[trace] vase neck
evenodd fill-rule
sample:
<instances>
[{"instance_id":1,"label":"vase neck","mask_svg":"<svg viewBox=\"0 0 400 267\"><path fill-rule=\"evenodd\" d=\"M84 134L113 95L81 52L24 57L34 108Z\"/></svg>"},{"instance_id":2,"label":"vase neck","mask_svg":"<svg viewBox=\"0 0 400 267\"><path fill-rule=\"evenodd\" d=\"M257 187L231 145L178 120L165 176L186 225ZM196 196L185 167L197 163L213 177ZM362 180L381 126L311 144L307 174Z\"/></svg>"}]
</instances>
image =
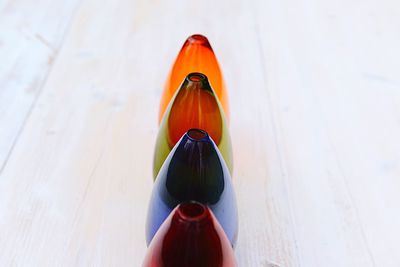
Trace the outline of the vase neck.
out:
<instances>
[{"instance_id":1,"label":"vase neck","mask_svg":"<svg viewBox=\"0 0 400 267\"><path fill-rule=\"evenodd\" d=\"M223 132L223 126L224 120L218 100L205 74L195 72L188 75L180 87L176 95L172 101L168 115L166 125L168 132L168 145L172 148L189 128L197 128L206 130L216 143L218 145L221 140Z\"/></svg>"}]
</instances>

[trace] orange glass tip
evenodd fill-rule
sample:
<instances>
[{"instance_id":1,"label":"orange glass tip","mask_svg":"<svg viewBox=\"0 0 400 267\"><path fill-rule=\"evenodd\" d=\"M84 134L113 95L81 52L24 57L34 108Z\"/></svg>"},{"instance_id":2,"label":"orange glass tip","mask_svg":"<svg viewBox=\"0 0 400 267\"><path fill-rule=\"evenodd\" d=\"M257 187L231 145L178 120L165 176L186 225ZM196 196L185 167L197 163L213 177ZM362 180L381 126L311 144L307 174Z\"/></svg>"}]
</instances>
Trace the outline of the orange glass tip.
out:
<instances>
[{"instance_id":1,"label":"orange glass tip","mask_svg":"<svg viewBox=\"0 0 400 267\"><path fill-rule=\"evenodd\" d=\"M159 114L159 123L160 123L169 103L185 78L189 73L196 72L204 73L208 77L209 81L217 96L221 104L228 122L229 120L229 107L228 98L222 73L218 61L208 40L205 36L199 34L195 34L188 37L180 51L175 61L167 79L161 100Z\"/></svg>"}]
</instances>

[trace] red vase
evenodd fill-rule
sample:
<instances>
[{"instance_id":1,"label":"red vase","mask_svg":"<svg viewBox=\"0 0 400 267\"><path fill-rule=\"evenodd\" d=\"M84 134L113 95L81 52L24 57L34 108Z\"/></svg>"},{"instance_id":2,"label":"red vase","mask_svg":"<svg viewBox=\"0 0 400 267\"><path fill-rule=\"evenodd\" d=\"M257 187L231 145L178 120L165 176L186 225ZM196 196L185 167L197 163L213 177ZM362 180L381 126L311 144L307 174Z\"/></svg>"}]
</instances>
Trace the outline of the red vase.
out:
<instances>
[{"instance_id":1,"label":"red vase","mask_svg":"<svg viewBox=\"0 0 400 267\"><path fill-rule=\"evenodd\" d=\"M196 34L188 37L180 51L170 72L165 85L161 100L159 114L159 123L161 123L162 118L170 102L184 79L189 73L196 72L200 72L207 75L214 90L224 110L225 116L229 121L229 113L228 98L223 77L218 61L208 40L204 35Z\"/></svg>"},{"instance_id":2,"label":"red vase","mask_svg":"<svg viewBox=\"0 0 400 267\"><path fill-rule=\"evenodd\" d=\"M144 267L237 267L236 263L234 253L230 243L223 230L217 221L212 212L208 207L197 202L187 202L177 206L168 217L160 228L150 244L143 266Z\"/></svg>"}]
</instances>

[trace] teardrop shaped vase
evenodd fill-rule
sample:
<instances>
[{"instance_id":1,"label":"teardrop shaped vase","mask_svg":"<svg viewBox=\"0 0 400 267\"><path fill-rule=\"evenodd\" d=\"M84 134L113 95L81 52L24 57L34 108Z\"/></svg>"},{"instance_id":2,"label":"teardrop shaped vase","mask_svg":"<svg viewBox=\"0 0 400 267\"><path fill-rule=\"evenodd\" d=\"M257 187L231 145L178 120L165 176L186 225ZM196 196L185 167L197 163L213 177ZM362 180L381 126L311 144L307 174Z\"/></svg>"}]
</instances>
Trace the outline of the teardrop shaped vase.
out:
<instances>
[{"instance_id":1,"label":"teardrop shaped vase","mask_svg":"<svg viewBox=\"0 0 400 267\"><path fill-rule=\"evenodd\" d=\"M188 201L197 201L210 207L224 230L233 247L236 241L238 230L238 217L236 200L231 177L224 160L214 142L205 131L197 129L191 129L185 133L166 159L158 175L154 185L150 201L147 215L146 236L147 244L149 244L158 229L174 208L181 203Z\"/></svg>"},{"instance_id":2,"label":"teardrop shaped vase","mask_svg":"<svg viewBox=\"0 0 400 267\"><path fill-rule=\"evenodd\" d=\"M230 171L232 172L232 152L230 136L224 113L218 100L210 84L206 75L199 73L190 73L184 80L170 103L161 123L158 134L157 139L154 157L153 178L155 178L164 161L176 143L188 129L193 128L204 129L212 137L219 149Z\"/></svg>"},{"instance_id":3,"label":"teardrop shaped vase","mask_svg":"<svg viewBox=\"0 0 400 267\"><path fill-rule=\"evenodd\" d=\"M176 207L162 225L150 245L142 267L235 267L237 266L233 250L224 232L210 209L206 206L196 202L186 202Z\"/></svg>"},{"instance_id":4,"label":"teardrop shaped vase","mask_svg":"<svg viewBox=\"0 0 400 267\"><path fill-rule=\"evenodd\" d=\"M208 76L213 87L221 103L228 120L229 118L229 113L228 98L221 70L218 61L208 40L205 36L196 33L195 35L189 36L185 42L178 55L168 76L161 100L159 114L159 123L160 123L169 103L185 77L192 72L201 72Z\"/></svg>"}]
</instances>

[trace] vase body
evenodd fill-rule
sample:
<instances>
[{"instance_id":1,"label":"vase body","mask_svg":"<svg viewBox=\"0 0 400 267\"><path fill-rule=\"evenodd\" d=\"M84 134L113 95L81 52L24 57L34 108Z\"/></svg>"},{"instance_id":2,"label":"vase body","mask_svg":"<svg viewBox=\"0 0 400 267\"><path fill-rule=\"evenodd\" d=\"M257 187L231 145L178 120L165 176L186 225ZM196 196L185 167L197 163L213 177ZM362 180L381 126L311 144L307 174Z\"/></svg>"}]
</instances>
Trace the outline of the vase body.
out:
<instances>
[{"instance_id":1,"label":"vase body","mask_svg":"<svg viewBox=\"0 0 400 267\"><path fill-rule=\"evenodd\" d=\"M160 123L170 101L179 87L183 79L191 72L200 72L207 75L213 88L221 103L227 117L229 120L229 113L228 98L222 74L216 57L207 38L204 36L198 34L188 37L180 51L170 72L165 85L161 100L159 114L159 121Z\"/></svg>"},{"instance_id":2,"label":"vase body","mask_svg":"<svg viewBox=\"0 0 400 267\"><path fill-rule=\"evenodd\" d=\"M232 150L230 137L224 113L218 100L206 76L200 73L190 73L183 81L180 87L171 101L163 117L158 133L154 156L153 177L155 179L164 161L176 143L182 136L185 132L191 128L198 128L207 131L218 147L231 173L232 171Z\"/></svg>"},{"instance_id":3,"label":"vase body","mask_svg":"<svg viewBox=\"0 0 400 267\"><path fill-rule=\"evenodd\" d=\"M224 232L212 212L207 206L194 202L186 202L176 207L162 225L151 243L144 261L143 267L233 267L237 266L233 250Z\"/></svg>"},{"instance_id":4,"label":"vase body","mask_svg":"<svg viewBox=\"0 0 400 267\"><path fill-rule=\"evenodd\" d=\"M158 175L154 185L150 201L147 215L146 236L147 243L148 245L163 222L174 208L181 203L188 201L196 201L209 206L212 210L225 232L233 247L237 239L238 227L238 220L236 200L231 177L223 158L215 144L206 132L198 129L191 129L185 133L166 159Z\"/></svg>"}]
</instances>

